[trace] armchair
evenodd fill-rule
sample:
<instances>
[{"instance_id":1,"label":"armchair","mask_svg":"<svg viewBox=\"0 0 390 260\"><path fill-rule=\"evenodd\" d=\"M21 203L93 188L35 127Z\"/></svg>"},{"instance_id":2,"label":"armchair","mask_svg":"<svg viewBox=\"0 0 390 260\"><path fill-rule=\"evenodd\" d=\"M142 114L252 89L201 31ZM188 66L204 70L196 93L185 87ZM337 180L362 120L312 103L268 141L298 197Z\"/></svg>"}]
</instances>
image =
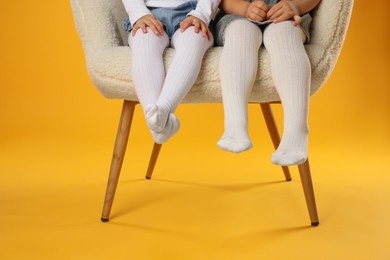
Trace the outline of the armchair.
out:
<instances>
[{"instance_id":1,"label":"armchair","mask_svg":"<svg viewBox=\"0 0 390 260\"><path fill-rule=\"evenodd\" d=\"M127 45L127 32L122 29L122 21L127 16L121 0L70 0L77 31L80 36L85 55L87 70L92 81L103 96L107 98L124 100L122 111L113 154L101 220L104 222L108 221L128 140L134 109L138 101L131 79L131 50ZM324 0L312 12L313 21L311 31L311 42L305 45L312 67L312 73L311 96L319 91L330 75L337 61L347 30L352 12L353 0ZM271 109L270 103L280 103L279 97L273 83L269 64L270 59L263 46L259 53L259 71L250 98L250 103L259 103L263 113L273 143L276 149L280 139ZM212 47L205 55L200 73L194 85L185 98L182 103L222 103L218 66L222 47ZM312 226L317 226L319 223L309 165L309 160L298 166ZM155 143L153 149L146 176L147 180L151 178L161 145ZM175 50L168 48L164 55L165 66L169 67ZM286 181L292 180L288 167L282 167Z\"/></svg>"}]
</instances>

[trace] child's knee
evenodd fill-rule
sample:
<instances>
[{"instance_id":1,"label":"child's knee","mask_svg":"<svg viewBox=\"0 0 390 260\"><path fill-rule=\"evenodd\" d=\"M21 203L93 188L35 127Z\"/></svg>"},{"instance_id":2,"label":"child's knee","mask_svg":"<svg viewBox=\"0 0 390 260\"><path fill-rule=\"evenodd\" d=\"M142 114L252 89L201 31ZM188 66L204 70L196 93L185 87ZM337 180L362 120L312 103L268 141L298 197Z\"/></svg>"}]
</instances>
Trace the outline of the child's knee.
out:
<instances>
[{"instance_id":1,"label":"child's knee","mask_svg":"<svg viewBox=\"0 0 390 260\"><path fill-rule=\"evenodd\" d=\"M239 43L238 46L242 46L243 48L247 47L249 41L256 42L260 47L262 40L262 32L258 26L247 20L239 19L230 23L225 30L225 36L224 34L225 42L225 46L231 44L232 42Z\"/></svg>"},{"instance_id":2,"label":"child's knee","mask_svg":"<svg viewBox=\"0 0 390 260\"><path fill-rule=\"evenodd\" d=\"M157 35L153 32L151 28L148 27L146 28L147 32L145 33L141 30L143 29L138 29L135 34L134 36L133 33L134 32L130 32L128 40L130 46L139 48L140 47L148 46L148 48L165 48L169 44L169 40L167 35L164 32L164 35Z\"/></svg>"},{"instance_id":3,"label":"child's knee","mask_svg":"<svg viewBox=\"0 0 390 260\"><path fill-rule=\"evenodd\" d=\"M243 30L254 31L259 31L257 32L261 33L261 31L259 27L253 23L247 20L242 19L238 19L233 21L229 24L228 25L225 30L225 34L234 35L237 37Z\"/></svg>"},{"instance_id":4,"label":"child's knee","mask_svg":"<svg viewBox=\"0 0 390 260\"><path fill-rule=\"evenodd\" d=\"M305 41L302 37L302 31L299 26L295 26L293 25L293 21L289 20L277 23L272 23L266 27L265 31L264 32L264 44L266 47L270 47L272 43L276 40L283 42L282 40L287 38L288 36L289 41L287 42L289 42L293 39L303 43Z\"/></svg>"},{"instance_id":5,"label":"child's knee","mask_svg":"<svg viewBox=\"0 0 390 260\"><path fill-rule=\"evenodd\" d=\"M195 26L191 26L187 28L184 32L180 32L180 33L188 35L189 35L193 36L190 38L199 39L197 40L202 40L206 39L207 41L207 33L206 36L203 36L202 29L201 31L200 27L198 32L195 31Z\"/></svg>"},{"instance_id":6,"label":"child's knee","mask_svg":"<svg viewBox=\"0 0 390 260\"><path fill-rule=\"evenodd\" d=\"M272 23L267 26L264 32L264 37L274 37L274 36L278 37L282 37L285 35L293 33L293 34L297 34L301 35L300 32L301 30L299 26L294 26L292 20L287 20L285 21L276 23Z\"/></svg>"},{"instance_id":7,"label":"child's knee","mask_svg":"<svg viewBox=\"0 0 390 260\"><path fill-rule=\"evenodd\" d=\"M207 32L205 36L200 29L199 32L195 32L195 28L194 26L190 26L183 32L179 31L181 30L176 31L172 38L172 43L173 47L178 48L182 46L184 46L188 47L188 45L192 45L194 47L211 47L213 44L213 36L209 39L207 35Z\"/></svg>"}]
</instances>

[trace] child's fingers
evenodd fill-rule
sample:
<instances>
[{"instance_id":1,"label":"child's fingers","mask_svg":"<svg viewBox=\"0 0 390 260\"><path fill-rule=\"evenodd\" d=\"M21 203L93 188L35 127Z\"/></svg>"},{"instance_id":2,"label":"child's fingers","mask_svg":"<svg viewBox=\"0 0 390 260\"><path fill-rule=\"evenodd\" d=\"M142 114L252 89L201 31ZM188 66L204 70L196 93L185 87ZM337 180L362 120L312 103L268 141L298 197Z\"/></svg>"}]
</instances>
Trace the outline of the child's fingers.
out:
<instances>
[{"instance_id":1,"label":"child's fingers","mask_svg":"<svg viewBox=\"0 0 390 260\"><path fill-rule=\"evenodd\" d=\"M267 14L267 18L274 21L274 23L285 21L289 19L293 19L294 21L294 25L296 26L300 24L301 20L301 18L299 14L299 11L295 3L291 1L280 1L271 8Z\"/></svg>"},{"instance_id":2,"label":"child's fingers","mask_svg":"<svg viewBox=\"0 0 390 260\"><path fill-rule=\"evenodd\" d=\"M268 7L263 1L258 0L256 1L251 2L247 9L245 16L250 19L254 20L255 21L264 21L267 15Z\"/></svg>"},{"instance_id":3,"label":"child's fingers","mask_svg":"<svg viewBox=\"0 0 390 260\"><path fill-rule=\"evenodd\" d=\"M207 37L207 38L209 42L212 38L212 35L207 25L203 22L201 22L201 25L202 37Z\"/></svg>"},{"instance_id":4,"label":"child's fingers","mask_svg":"<svg viewBox=\"0 0 390 260\"><path fill-rule=\"evenodd\" d=\"M293 17L294 15L294 13L290 10L282 6L281 8L277 10L274 14L269 17L269 20L273 20L275 24L289 19Z\"/></svg>"},{"instance_id":5,"label":"child's fingers","mask_svg":"<svg viewBox=\"0 0 390 260\"><path fill-rule=\"evenodd\" d=\"M187 29L189 29L187 28L191 25L187 23L183 23L180 27L181 32L183 32Z\"/></svg>"},{"instance_id":6,"label":"child's fingers","mask_svg":"<svg viewBox=\"0 0 390 260\"><path fill-rule=\"evenodd\" d=\"M165 31L164 30L164 25L158 20L160 31L161 35L163 35Z\"/></svg>"},{"instance_id":7,"label":"child's fingers","mask_svg":"<svg viewBox=\"0 0 390 260\"><path fill-rule=\"evenodd\" d=\"M207 36L208 27L203 23L201 23L201 26L202 36L205 37Z\"/></svg>"},{"instance_id":8,"label":"child's fingers","mask_svg":"<svg viewBox=\"0 0 390 260\"><path fill-rule=\"evenodd\" d=\"M301 16L297 15L296 14L293 18L294 20L293 25L296 26L300 25L300 24L302 20Z\"/></svg>"},{"instance_id":9,"label":"child's fingers","mask_svg":"<svg viewBox=\"0 0 390 260\"><path fill-rule=\"evenodd\" d=\"M139 28L139 26L137 25L135 25L132 30L132 36L135 36L136 33Z\"/></svg>"},{"instance_id":10,"label":"child's fingers","mask_svg":"<svg viewBox=\"0 0 390 260\"><path fill-rule=\"evenodd\" d=\"M151 15L146 15L138 20L134 25L134 26L132 30L132 34L134 37L138 29L141 29L144 34L145 34L148 32L147 27L148 27L157 35L163 35L164 33L163 25L162 24L160 20L159 20L155 17Z\"/></svg>"},{"instance_id":11,"label":"child's fingers","mask_svg":"<svg viewBox=\"0 0 390 260\"><path fill-rule=\"evenodd\" d=\"M199 33L201 26L199 22L194 22L193 25L194 25L194 29L195 33Z\"/></svg>"},{"instance_id":12,"label":"child's fingers","mask_svg":"<svg viewBox=\"0 0 390 260\"><path fill-rule=\"evenodd\" d=\"M252 12L254 11L250 10L247 16L247 18L248 18L255 21L260 21L258 22L264 21L264 18L265 16L260 15L256 12Z\"/></svg>"},{"instance_id":13,"label":"child's fingers","mask_svg":"<svg viewBox=\"0 0 390 260\"><path fill-rule=\"evenodd\" d=\"M164 26L160 20L156 19L157 25L158 23L158 28L161 35L165 34L164 33Z\"/></svg>"},{"instance_id":14,"label":"child's fingers","mask_svg":"<svg viewBox=\"0 0 390 260\"><path fill-rule=\"evenodd\" d=\"M266 18L270 20L273 20L278 12L280 12L282 8L282 7L279 3L275 5L267 12L267 14Z\"/></svg>"},{"instance_id":15,"label":"child's fingers","mask_svg":"<svg viewBox=\"0 0 390 260\"><path fill-rule=\"evenodd\" d=\"M292 16L290 16L281 9L279 11L275 13L267 19L272 20L276 23L290 18Z\"/></svg>"},{"instance_id":16,"label":"child's fingers","mask_svg":"<svg viewBox=\"0 0 390 260\"><path fill-rule=\"evenodd\" d=\"M145 23L141 23L140 22L139 27L145 35L147 33L146 24Z\"/></svg>"},{"instance_id":17,"label":"child's fingers","mask_svg":"<svg viewBox=\"0 0 390 260\"><path fill-rule=\"evenodd\" d=\"M184 32L192 23L193 22L188 19L183 20L180 24L180 28L181 32Z\"/></svg>"},{"instance_id":18,"label":"child's fingers","mask_svg":"<svg viewBox=\"0 0 390 260\"><path fill-rule=\"evenodd\" d=\"M276 17L270 18L271 21L272 19L274 23L277 23L288 20L289 18L290 20L290 16L286 14L282 14Z\"/></svg>"},{"instance_id":19,"label":"child's fingers","mask_svg":"<svg viewBox=\"0 0 390 260\"><path fill-rule=\"evenodd\" d=\"M162 22L158 22L160 21L156 19L155 20L151 20L149 27L153 30L156 35L163 35L163 27L161 23Z\"/></svg>"},{"instance_id":20,"label":"child's fingers","mask_svg":"<svg viewBox=\"0 0 390 260\"><path fill-rule=\"evenodd\" d=\"M156 24L150 23L146 25L148 26L146 27L148 27L157 35L161 34L160 33L156 26L154 25Z\"/></svg>"},{"instance_id":21,"label":"child's fingers","mask_svg":"<svg viewBox=\"0 0 390 260\"><path fill-rule=\"evenodd\" d=\"M252 4L253 5L262 10L265 12L268 12L269 10L269 6L264 2L259 0L257 1L253 1Z\"/></svg>"},{"instance_id":22,"label":"child's fingers","mask_svg":"<svg viewBox=\"0 0 390 260\"><path fill-rule=\"evenodd\" d=\"M258 9L257 11L257 15L259 16L264 20L265 20L267 16L267 12L262 9Z\"/></svg>"},{"instance_id":23,"label":"child's fingers","mask_svg":"<svg viewBox=\"0 0 390 260\"><path fill-rule=\"evenodd\" d=\"M210 42L211 41L213 36L212 35L211 31L208 29L207 30L207 38Z\"/></svg>"},{"instance_id":24,"label":"child's fingers","mask_svg":"<svg viewBox=\"0 0 390 260\"><path fill-rule=\"evenodd\" d=\"M254 17L250 19L256 18L256 20L263 21L267 16L267 12L262 9L255 7L254 7L249 10L248 9L250 16Z\"/></svg>"}]
</instances>

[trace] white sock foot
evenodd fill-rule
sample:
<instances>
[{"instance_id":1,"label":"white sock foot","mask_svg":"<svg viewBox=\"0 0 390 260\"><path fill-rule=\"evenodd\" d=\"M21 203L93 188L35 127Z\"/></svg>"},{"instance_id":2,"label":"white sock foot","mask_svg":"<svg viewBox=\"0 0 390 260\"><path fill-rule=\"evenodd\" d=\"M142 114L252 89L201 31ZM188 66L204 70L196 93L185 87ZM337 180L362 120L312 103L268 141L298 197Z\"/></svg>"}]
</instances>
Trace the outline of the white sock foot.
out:
<instances>
[{"instance_id":1,"label":"white sock foot","mask_svg":"<svg viewBox=\"0 0 390 260\"><path fill-rule=\"evenodd\" d=\"M226 151L237 153L243 152L252 148L253 146L251 141L245 129L240 133L236 133L234 134L226 132L223 135L217 143L218 146L222 149Z\"/></svg>"},{"instance_id":2,"label":"white sock foot","mask_svg":"<svg viewBox=\"0 0 390 260\"><path fill-rule=\"evenodd\" d=\"M162 132L167 124L170 111L169 109L162 106L161 107L154 104L150 104L145 107L144 112L147 124L150 130L156 132Z\"/></svg>"},{"instance_id":3,"label":"white sock foot","mask_svg":"<svg viewBox=\"0 0 390 260\"><path fill-rule=\"evenodd\" d=\"M159 144L162 144L169 140L169 138L173 136L179 130L180 126L180 122L176 116L172 113L170 113L168 117L168 119L165 126L162 131L158 132L151 130L152 136L155 142Z\"/></svg>"},{"instance_id":4,"label":"white sock foot","mask_svg":"<svg viewBox=\"0 0 390 260\"><path fill-rule=\"evenodd\" d=\"M303 163L307 160L308 156L308 137L307 133L302 135L294 135L287 137L283 136L282 141L278 148L272 155L271 159L272 163L279 165L284 166L298 165Z\"/></svg>"}]
</instances>

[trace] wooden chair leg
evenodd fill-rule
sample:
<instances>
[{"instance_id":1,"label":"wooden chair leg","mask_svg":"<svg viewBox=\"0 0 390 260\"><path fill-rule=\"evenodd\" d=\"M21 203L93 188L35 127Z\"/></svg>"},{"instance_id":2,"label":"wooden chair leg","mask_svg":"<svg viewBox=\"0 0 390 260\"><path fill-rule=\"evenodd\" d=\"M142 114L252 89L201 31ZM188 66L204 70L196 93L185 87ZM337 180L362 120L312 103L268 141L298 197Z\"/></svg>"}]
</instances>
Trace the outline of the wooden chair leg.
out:
<instances>
[{"instance_id":1,"label":"wooden chair leg","mask_svg":"<svg viewBox=\"0 0 390 260\"><path fill-rule=\"evenodd\" d=\"M306 201L310 217L312 227L313 226L318 226L319 224L319 220L316 205L314 192L313 187L310 170L309 161L308 159L306 162L298 166L299 171L303 188Z\"/></svg>"},{"instance_id":2,"label":"wooden chair leg","mask_svg":"<svg viewBox=\"0 0 390 260\"><path fill-rule=\"evenodd\" d=\"M116 138L114 149L107 186L101 220L103 222L108 222L111 209L114 198L117 185L126 149L130 130L134 112L135 106L137 102L125 100L123 104L121 116Z\"/></svg>"},{"instance_id":3,"label":"wooden chair leg","mask_svg":"<svg viewBox=\"0 0 390 260\"><path fill-rule=\"evenodd\" d=\"M275 120L274 119L270 103L260 103L260 104L262 111L267 127L269 133L273 143L275 149L277 149L279 145L280 141L280 137L278 131ZM284 173L286 181L291 181L291 175L288 167L286 166L282 166L282 169Z\"/></svg>"},{"instance_id":4,"label":"wooden chair leg","mask_svg":"<svg viewBox=\"0 0 390 260\"><path fill-rule=\"evenodd\" d=\"M162 144L160 144L154 143L154 145L152 153L150 159L149 164L146 175L146 179L151 179L152 174L156 163L158 158L159 153L162 146Z\"/></svg>"}]
</instances>

